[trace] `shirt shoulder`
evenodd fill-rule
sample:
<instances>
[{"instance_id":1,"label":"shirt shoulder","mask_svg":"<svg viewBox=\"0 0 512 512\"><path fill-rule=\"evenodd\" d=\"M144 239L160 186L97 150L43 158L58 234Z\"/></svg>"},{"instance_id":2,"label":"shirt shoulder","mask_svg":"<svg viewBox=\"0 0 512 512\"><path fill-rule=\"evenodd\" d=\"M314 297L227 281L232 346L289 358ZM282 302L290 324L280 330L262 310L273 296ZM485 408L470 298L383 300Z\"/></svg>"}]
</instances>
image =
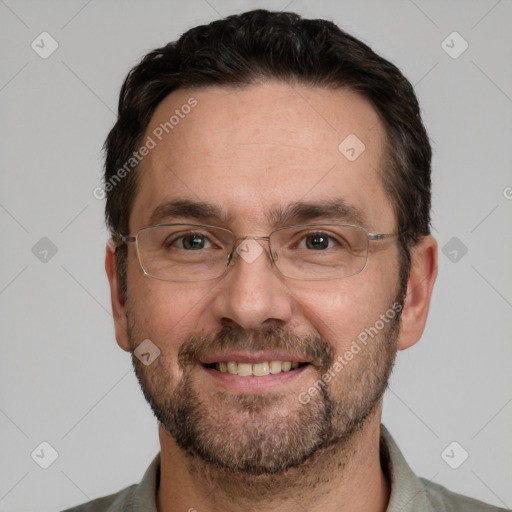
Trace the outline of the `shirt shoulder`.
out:
<instances>
[{"instance_id":1,"label":"shirt shoulder","mask_svg":"<svg viewBox=\"0 0 512 512\"><path fill-rule=\"evenodd\" d=\"M493 506L480 501L451 491L443 486L416 475L409 466L390 433L386 430L385 425L381 425L381 465L390 483L391 489L389 504L385 512L505 512L510 510Z\"/></svg>"},{"instance_id":2,"label":"shirt shoulder","mask_svg":"<svg viewBox=\"0 0 512 512\"><path fill-rule=\"evenodd\" d=\"M128 510L127 506L132 502L134 492L138 486L138 484L134 484L113 494L101 497L83 504L67 509L61 512L114 512Z\"/></svg>"},{"instance_id":3,"label":"shirt shoulder","mask_svg":"<svg viewBox=\"0 0 512 512\"><path fill-rule=\"evenodd\" d=\"M426 496L434 511L453 512L505 512L511 510L493 506L476 499L453 492L439 484L431 482L421 477L419 479L424 486Z\"/></svg>"}]
</instances>

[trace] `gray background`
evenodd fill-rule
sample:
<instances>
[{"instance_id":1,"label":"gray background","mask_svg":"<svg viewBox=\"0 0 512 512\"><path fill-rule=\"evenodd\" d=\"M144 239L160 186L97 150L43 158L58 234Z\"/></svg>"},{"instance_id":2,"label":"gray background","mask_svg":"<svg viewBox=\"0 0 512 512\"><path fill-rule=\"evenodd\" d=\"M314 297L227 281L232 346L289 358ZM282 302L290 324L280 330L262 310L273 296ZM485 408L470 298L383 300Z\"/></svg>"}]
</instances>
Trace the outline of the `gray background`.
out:
<instances>
[{"instance_id":1,"label":"gray background","mask_svg":"<svg viewBox=\"0 0 512 512\"><path fill-rule=\"evenodd\" d=\"M1 345L0 371L0 511L54 511L113 492L138 480L159 448L156 423L132 373L129 355L118 348L114 338L107 282L103 269L104 246L103 203L92 195L100 180L102 163L101 146L113 122L119 89L126 72L149 50L174 39L191 26L252 7L293 10L310 17L329 17L398 65L416 87L434 149L434 232L440 244L440 271L427 327L420 344L400 354L385 403L384 420L415 472L457 491L503 507L512 507L512 385L512 226L512 58L512 1L488 1L239 1L203 0L173 1L26 1L0 0L0 116L1 166L0 213L2 244L0 274ZM50 58L42 59L30 45L45 30L60 44ZM60 454L48 469L42 469L30 455L45 440ZM440 454L455 440L470 456L457 470L448 465ZM455 30L470 44L467 50L455 59L445 51L460 52L463 42L455 36L443 42ZM461 448L448 451L452 465L461 461ZM46 236L58 250L54 256L47 241Z\"/></svg>"}]
</instances>

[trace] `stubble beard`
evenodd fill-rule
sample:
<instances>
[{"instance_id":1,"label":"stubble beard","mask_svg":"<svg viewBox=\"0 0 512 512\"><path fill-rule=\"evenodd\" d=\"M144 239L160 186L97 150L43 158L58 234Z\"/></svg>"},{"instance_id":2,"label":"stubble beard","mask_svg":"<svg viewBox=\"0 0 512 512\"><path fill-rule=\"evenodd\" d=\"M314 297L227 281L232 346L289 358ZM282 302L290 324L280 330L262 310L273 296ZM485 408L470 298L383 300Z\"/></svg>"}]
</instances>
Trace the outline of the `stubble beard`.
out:
<instances>
[{"instance_id":1,"label":"stubble beard","mask_svg":"<svg viewBox=\"0 0 512 512\"><path fill-rule=\"evenodd\" d=\"M130 318L130 341L132 345L132 362L144 395L159 422L174 439L180 448L209 467L237 477L282 474L293 468L298 468L316 455L336 445L341 451L374 413L387 387L394 363L401 316L397 313L384 327L328 384L320 378L332 366L335 359L331 344L319 336L304 337L294 335L277 326L253 331L229 328L205 337L191 337L182 344L178 357L183 376L176 384L161 356L146 368L133 354L133 350L143 337L138 334L137 327ZM302 353L315 361L321 386L318 394L305 404L301 403L296 395L290 396L280 392L259 394L235 394L217 390L203 397L196 389L193 370L201 355L215 347L259 350L281 348L293 349L293 354Z\"/></svg>"}]
</instances>

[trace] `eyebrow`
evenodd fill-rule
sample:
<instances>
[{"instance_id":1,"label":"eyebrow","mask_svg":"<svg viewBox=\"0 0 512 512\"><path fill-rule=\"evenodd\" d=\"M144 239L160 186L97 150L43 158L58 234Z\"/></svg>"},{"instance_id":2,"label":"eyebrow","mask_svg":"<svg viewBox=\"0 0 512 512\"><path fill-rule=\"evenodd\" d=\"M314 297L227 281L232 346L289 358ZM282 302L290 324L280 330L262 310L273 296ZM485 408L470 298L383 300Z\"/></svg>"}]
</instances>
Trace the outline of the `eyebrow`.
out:
<instances>
[{"instance_id":1,"label":"eyebrow","mask_svg":"<svg viewBox=\"0 0 512 512\"><path fill-rule=\"evenodd\" d=\"M168 201L157 206L150 216L149 225L153 225L161 223L165 219L173 218L193 219L205 222L215 220L225 224L227 220L227 215L220 207L210 203L199 201L194 201L186 199L175 199L177 200Z\"/></svg>"},{"instance_id":2,"label":"eyebrow","mask_svg":"<svg viewBox=\"0 0 512 512\"><path fill-rule=\"evenodd\" d=\"M266 215L268 221L274 227L279 227L287 225L304 223L319 219L365 226L365 216L360 209L340 198L328 200L321 200L309 202L299 201L288 204L284 207L280 206L273 209ZM167 219L176 219L193 220L207 223L216 221L223 225L227 225L230 219L226 212L219 206L208 202L185 199L176 199L160 204L152 213L149 220L149 225L155 225L161 223Z\"/></svg>"},{"instance_id":3,"label":"eyebrow","mask_svg":"<svg viewBox=\"0 0 512 512\"><path fill-rule=\"evenodd\" d=\"M362 210L348 203L343 199L339 198L338 199L322 200L311 202L298 201L290 204L285 207L272 210L268 217L270 222L274 225L284 225L292 223L302 223L317 219L328 220L364 226L366 221L365 216Z\"/></svg>"}]
</instances>

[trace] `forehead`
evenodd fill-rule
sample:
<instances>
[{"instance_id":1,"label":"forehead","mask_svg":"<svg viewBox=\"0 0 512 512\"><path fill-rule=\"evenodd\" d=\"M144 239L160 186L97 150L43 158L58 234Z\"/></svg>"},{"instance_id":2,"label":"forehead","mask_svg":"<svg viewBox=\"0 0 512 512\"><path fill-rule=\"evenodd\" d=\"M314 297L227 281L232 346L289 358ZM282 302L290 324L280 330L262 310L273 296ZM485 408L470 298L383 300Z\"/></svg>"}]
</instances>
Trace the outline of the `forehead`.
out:
<instances>
[{"instance_id":1,"label":"forehead","mask_svg":"<svg viewBox=\"0 0 512 512\"><path fill-rule=\"evenodd\" d=\"M166 97L154 112L146 131L144 141L151 139L153 147L140 163L137 192L130 221L131 230L137 230L155 220L155 210L169 202L184 201L209 204L222 213L222 220L234 228L250 225L253 229L266 230L277 212L292 209L291 205L302 202L311 203L340 201L358 211L368 224L369 229L394 227L394 215L381 183L384 156L385 134L377 113L365 99L346 89L330 89L269 81L244 87L217 86L178 90Z\"/></svg>"}]
</instances>

